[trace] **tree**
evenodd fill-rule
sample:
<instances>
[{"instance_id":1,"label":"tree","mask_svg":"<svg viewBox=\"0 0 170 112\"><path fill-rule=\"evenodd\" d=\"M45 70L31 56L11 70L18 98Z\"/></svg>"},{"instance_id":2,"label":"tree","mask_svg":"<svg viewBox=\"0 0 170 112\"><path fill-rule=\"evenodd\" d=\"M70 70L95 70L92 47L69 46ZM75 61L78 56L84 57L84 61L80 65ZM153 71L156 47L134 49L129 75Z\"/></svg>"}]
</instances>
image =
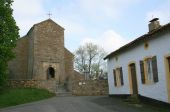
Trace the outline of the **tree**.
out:
<instances>
[{"instance_id":1,"label":"tree","mask_svg":"<svg viewBox=\"0 0 170 112\"><path fill-rule=\"evenodd\" d=\"M103 49L96 45L92 43L87 43L83 46L81 46L76 50L75 55L75 69L76 69L80 72L85 74L89 74L91 76L89 77L94 77L94 76L98 78L105 72L102 71L106 71L106 66L105 68L106 63L103 59L106 54L106 53Z\"/></svg>"},{"instance_id":2,"label":"tree","mask_svg":"<svg viewBox=\"0 0 170 112\"><path fill-rule=\"evenodd\" d=\"M85 46L88 58L87 57L88 61L88 71L91 75L92 62L97 55L98 53L99 55L98 48L99 50L98 46L91 43L87 43Z\"/></svg>"},{"instance_id":3,"label":"tree","mask_svg":"<svg viewBox=\"0 0 170 112\"><path fill-rule=\"evenodd\" d=\"M87 56L86 58L86 52L84 46L81 46L76 50L75 55L76 53L75 64L75 68L82 73L84 73L85 72L87 67L86 64L86 60Z\"/></svg>"},{"instance_id":4,"label":"tree","mask_svg":"<svg viewBox=\"0 0 170 112\"><path fill-rule=\"evenodd\" d=\"M8 61L14 58L14 52L12 51L15 46L16 46L16 42L19 37L19 32L18 34L19 29L16 25L16 23L12 15L13 11L11 7L13 0L0 0L0 87L4 85L6 81L8 72Z\"/></svg>"}]
</instances>

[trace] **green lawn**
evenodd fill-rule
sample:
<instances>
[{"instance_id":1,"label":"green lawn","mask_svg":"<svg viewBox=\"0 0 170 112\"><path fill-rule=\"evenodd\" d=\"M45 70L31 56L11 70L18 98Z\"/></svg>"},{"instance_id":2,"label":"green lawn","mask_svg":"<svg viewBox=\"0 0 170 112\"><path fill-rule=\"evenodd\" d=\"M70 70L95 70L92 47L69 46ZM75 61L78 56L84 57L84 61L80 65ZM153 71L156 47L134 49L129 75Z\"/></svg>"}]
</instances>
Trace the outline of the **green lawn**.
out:
<instances>
[{"instance_id":1,"label":"green lawn","mask_svg":"<svg viewBox=\"0 0 170 112\"><path fill-rule=\"evenodd\" d=\"M41 89L25 88L18 88L16 89L12 89L0 90L0 108L11 106L12 106L25 103L31 102L44 99L49 98L53 96L54 96L54 94L49 92L46 90Z\"/></svg>"}]
</instances>

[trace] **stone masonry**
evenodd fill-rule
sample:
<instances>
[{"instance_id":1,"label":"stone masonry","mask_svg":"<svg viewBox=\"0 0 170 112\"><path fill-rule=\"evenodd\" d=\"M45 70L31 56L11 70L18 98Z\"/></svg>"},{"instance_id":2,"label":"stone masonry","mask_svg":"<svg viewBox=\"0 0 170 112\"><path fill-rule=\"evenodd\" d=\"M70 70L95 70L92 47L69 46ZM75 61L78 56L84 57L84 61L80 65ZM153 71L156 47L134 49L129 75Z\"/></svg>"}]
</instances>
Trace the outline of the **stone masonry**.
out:
<instances>
[{"instance_id":1,"label":"stone masonry","mask_svg":"<svg viewBox=\"0 0 170 112\"><path fill-rule=\"evenodd\" d=\"M27 34L27 35L23 37L18 40L16 48L15 47L14 52L16 52L16 58L9 62L10 79L14 79L19 80L17 79L32 80L38 80L42 81L49 80L54 80L59 84L63 85L71 81L73 73L73 61L74 55L68 50L64 47L64 29L52 20L50 19L47 20L34 25Z\"/></svg>"},{"instance_id":2,"label":"stone masonry","mask_svg":"<svg viewBox=\"0 0 170 112\"><path fill-rule=\"evenodd\" d=\"M53 93L57 92L56 91L56 81L54 80L10 80L9 79L8 84L11 88L34 88L45 89Z\"/></svg>"},{"instance_id":3,"label":"stone masonry","mask_svg":"<svg viewBox=\"0 0 170 112\"><path fill-rule=\"evenodd\" d=\"M82 96L91 96L104 95L108 95L108 84L107 80L80 80L82 81L77 81L73 82L73 88L72 93L73 95Z\"/></svg>"}]
</instances>

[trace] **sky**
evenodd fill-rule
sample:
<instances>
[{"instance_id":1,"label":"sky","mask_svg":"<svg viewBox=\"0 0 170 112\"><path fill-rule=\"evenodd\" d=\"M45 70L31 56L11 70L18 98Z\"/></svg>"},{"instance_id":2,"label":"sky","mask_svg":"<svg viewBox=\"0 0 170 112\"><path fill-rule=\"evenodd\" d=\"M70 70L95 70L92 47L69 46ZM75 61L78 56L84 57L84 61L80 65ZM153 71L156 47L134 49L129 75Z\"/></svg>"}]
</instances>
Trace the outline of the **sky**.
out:
<instances>
[{"instance_id":1,"label":"sky","mask_svg":"<svg viewBox=\"0 0 170 112\"><path fill-rule=\"evenodd\" d=\"M51 12L52 14L51 19L61 26L65 28L65 44L66 48L73 52L81 45L90 42L96 44L105 49L105 51L109 53L117 49L123 45L144 34L148 32L148 24L150 20L156 17L160 19L160 24L162 25L166 24L170 22L170 0L15 0L12 6L13 10L13 15L16 21L16 22L20 29L20 35L21 37L25 35L33 25L42 21L49 19L48 13Z\"/></svg>"}]
</instances>

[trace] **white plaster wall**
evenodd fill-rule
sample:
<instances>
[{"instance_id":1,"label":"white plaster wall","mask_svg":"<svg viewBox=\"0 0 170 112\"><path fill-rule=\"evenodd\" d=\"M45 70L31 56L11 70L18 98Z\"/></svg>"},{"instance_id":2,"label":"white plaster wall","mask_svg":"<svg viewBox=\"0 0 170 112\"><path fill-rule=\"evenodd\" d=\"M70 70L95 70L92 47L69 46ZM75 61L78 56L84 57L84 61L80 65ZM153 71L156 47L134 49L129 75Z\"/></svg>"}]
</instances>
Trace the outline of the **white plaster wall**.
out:
<instances>
[{"instance_id":1,"label":"white plaster wall","mask_svg":"<svg viewBox=\"0 0 170 112\"><path fill-rule=\"evenodd\" d=\"M158 100L166 102L168 102L168 98L166 82L166 74L164 60L164 56L168 54L170 54L170 32L168 33L163 34L165 35L156 35L161 37L153 39L149 41L146 41L149 43L149 47L146 51L144 48L144 43L143 43L132 49L118 55L118 60L116 61L114 57L109 60L108 61L108 76L109 90L109 94L130 94L130 90L128 74L128 66L129 62L134 61L136 62L138 88L138 91L140 95ZM144 59L147 56L157 56L158 73L159 81L160 82L149 85L143 85L141 82L140 63L139 61ZM117 88L118 87L114 87L113 68L119 67L120 65L123 69L124 86Z\"/></svg>"}]
</instances>

